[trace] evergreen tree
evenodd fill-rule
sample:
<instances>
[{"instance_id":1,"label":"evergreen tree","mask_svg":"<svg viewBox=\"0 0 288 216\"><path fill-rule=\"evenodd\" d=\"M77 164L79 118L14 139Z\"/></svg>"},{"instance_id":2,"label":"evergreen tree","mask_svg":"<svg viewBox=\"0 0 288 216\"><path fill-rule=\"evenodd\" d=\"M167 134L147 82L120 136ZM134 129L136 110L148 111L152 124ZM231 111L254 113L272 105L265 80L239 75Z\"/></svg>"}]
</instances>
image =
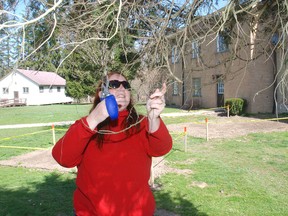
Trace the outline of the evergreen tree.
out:
<instances>
[{"instance_id":1,"label":"evergreen tree","mask_svg":"<svg viewBox=\"0 0 288 216\"><path fill-rule=\"evenodd\" d=\"M110 38L110 40L88 40L76 49L64 62L60 70L67 81L67 92L70 97L78 98L94 94L98 80L102 78L106 71L116 70L121 72L131 79L135 76L136 72L140 65L140 61L134 46L135 39L134 39L120 30L112 37L113 33L117 30L114 21L117 14L117 4L107 10L95 4L88 4L84 6L83 4L77 4L77 1L73 1L70 8L66 16L61 20L65 23L60 23L61 29L66 31L65 37L61 38L62 43L67 43L81 41L91 38ZM105 12L109 14L105 19L100 22L88 24L100 18ZM74 48L74 46L66 47L65 54ZM86 26L79 26L79 23L86 23ZM123 28L124 24L120 22L121 28ZM76 82L81 84L76 86Z\"/></svg>"},{"instance_id":2,"label":"evergreen tree","mask_svg":"<svg viewBox=\"0 0 288 216\"><path fill-rule=\"evenodd\" d=\"M31 69L46 71L55 71L59 64L61 57L60 53L52 49L57 45L59 36L57 27L53 29L56 22L54 19L53 14L48 14L45 18L40 20L32 25L29 25L26 30L25 47L25 57L20 65L23 67L28 67ZM47 10L53 1L49 0L45 2L45 4L36 0L30 0L26 9L26 19L29 20L33 19L39 16ZM57 9L60 11L62 9Z\"/></svg>"},{"instance_id":3,"label":"evergreen tree","mask_svg":"<svg viewBox=\"0 0 288 216\"><path fill-rule=\"evenodd\" d=\"M19 49L18 51L19 46L17 43L18 39L17 34L14 33L17 32L17 28L1 28L0 31L0 62L1 66L0 71L0 78L4 76L11 71L18 57ZM14 11L15 13L15 4L18 2L14 0L10 0L6 1L1 1L0 4L0 8L3 12L2 14L0 18L0 23L5 23L13 21L16 21L16 17L12 16L11 14L5 13L4 12L5 11Z\"/></svg>"}]
</instances>

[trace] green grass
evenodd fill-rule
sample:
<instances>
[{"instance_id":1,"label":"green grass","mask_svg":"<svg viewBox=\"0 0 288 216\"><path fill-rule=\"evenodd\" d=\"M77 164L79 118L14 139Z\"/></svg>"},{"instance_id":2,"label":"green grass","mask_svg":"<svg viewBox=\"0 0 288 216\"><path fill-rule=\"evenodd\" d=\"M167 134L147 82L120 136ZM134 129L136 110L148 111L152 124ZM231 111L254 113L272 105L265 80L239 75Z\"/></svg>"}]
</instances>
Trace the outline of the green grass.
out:
<instances>
[{"instance_id":1,"label":"green grass","mask_svg":"<svg viewBox=\"0 0 288 216\"><path fill-rule=\"evenodd\" d=\"M70 121L78 119L83 116L87 115L91 107L91 104L81 105L76 105L58 105L36 106L14 107L5 108L1 108L0 125L18 124L35 123L60 122L63 121Z\"/></svg>"},{"instance_id":2,"label":"green grass","mask_svg":"<svg viewBox=\"0 0 288 216\"><path fill-rule=\"evenodd\" d=\"M166 125L171 124L188 123L205 123L205 118L209 116L203 115L189 115L187 116L181 116L173 117L169 116L169 117L166 116L162 117L162 118ZM216 119L214 118L216 117L210 116L209 117L209 121Z\"/></svg>"},{"instance_id":3,"label":"green grass","mask_svg":"<svg viewBox=\"0 0 288 216\"><path fill-rule=\"evenodd\" d=\"M165 158L170 166L179 172L166 174L156 180L156 184L160 185L160 190L154 191L157 207L186 216L194 215L237 216L248 215L259 216L288 215L288 178L288 167L287 163L288 155L287 145L288 141L288 136L286 132L276 132L261 134L252 134L232 139L221 140L221 139L206 141L200 138L188 137L188 145L187 152L184 151L183 137L175 136L173 149ZM0 167L0 204L6 208L0 208L0 215L72 215L72 193L75 188L74 181L76 176L72 173L47 172L22 168ZM202 188L198 187L199 183L207 183L206 187Z\"/></svg>"},{"instance_id":4,"label":"green grass","mask_svg":"<svg viewBox=\"0 0 288 216\"><path fill-rule=\"evenodd\" d=\"M0 186L0 215L5 216L36 215L54 216L58 215L65 216L69 216L73 215L73 207L72 202L73 192L75 189L75 175L71 173L64 174L62 173L38 171L22 168L0 167L0 179L1 177Z\"/></svg>"},{"instance_id":5,"label":"green grass","mask_svg":"<svg viewBox=\"0 0 288 216\"><path fill-rule=\"evenodd\" d=\"M50 127L34 127L30 128L10 129L0 129L0 160L10 159L10 157L19 155L33 151L39 148L47 149L53 146L53 140L52 131ZM64 127L59 127L55 128L55 139L56 141L61 138L64 134L68 127L68 126Z\"/></svg>"},{"instance_id":6,"label":"green grass","mask_svg":"<svg viewBox=\"0 0 288 216\"><path fill-rule=\"evenodd\" d=\"M169 165L177 169L182 170L186 169L192 172L181 175L172 173L161 177L157 183L161 185L162 190L155 192L159 207L175 212L181 215L211 215L215 216L246 215L256 216L271 215L288 215L288 208L287 204L288 200L288 167L287 163L288 155L288 136L286 132L278 132L280 133L253 134L235 139L223 140L215 140L207 142L201 141L200 142L190 137L188 141L190 144L187 153L183 152L183 143L179 142L175 144L174 149L166 159L169 161ZM204 188L197 187L197 184L205 182L208 186Z\"/></svg>"},{"instance_id":7,"label":"green grass","mask_svg":"<svg viewBox=\"0 0 288 216\"><path fill-rule=\"evenodd\" d=\"M188 216L192 215L235 216L249 215L254 216L276 216L288 215L288 164L288 136L287 132L266 133L252 134L231 139L214 139L208 141L200 138L188 137L188 145L187 152L184 152L183 136L173 135L174 145L172 151L165 157L169 166L177 170L177 173L169 173L156 180L156 184L160 185L160 190L154 191L158 209L162 208L180 215ZM75 188L75 174L43 171L21 168L0 166L0 215L10 216L27 215L56 215L67 216L73 214L72 195ZM1 148L1 146L16 146L49 148L53 145L51 128L47 127L35 128L3 129L0 130L0 160L8 159L13 156L25 153L32 150L5 148ZM1 108L1 121L6 118L13 124L17 123L35 123L35 119L41 118L45 122L58 121L55 116L67 115L60 121L69 120L74 120L88 112L90 105L59 105L53 106L11 108L12 112ZM203 121L204 116L183 117L174 118L168 117L163 118L166 123L181 123L187 121ZM56 140L63 136L68 127L56 127ZM11 117L21 111L29 116L19 114L17 118ZM3 116L3 112L10 112L10 118ZM202 184L208 184L203 188L197 187ZM49 110L53 110L53 115L49 115ZM139 107L145 111L145 106Z\"/></svg>"},{"instance_id":8,"label":"green grass","mask_svg":"<svg viewBox=\"0 0 288 216\"><path fill-rule=\"evenodd\" d=\"M36 106L14 107L5 108L1 108L0 125L20 124L35 123L59 122L64 121L71 121L76 120L84 116L88 115L89 112L93 104L85 104L81 105L77 104L71 104L69 105L56 105ZM146 113L146 109L145 105L136 105L136 109L139 113L144 114ZM179 112L179 109L173 108L165 108L164 113Z\"/></svg>"}]
</instances>

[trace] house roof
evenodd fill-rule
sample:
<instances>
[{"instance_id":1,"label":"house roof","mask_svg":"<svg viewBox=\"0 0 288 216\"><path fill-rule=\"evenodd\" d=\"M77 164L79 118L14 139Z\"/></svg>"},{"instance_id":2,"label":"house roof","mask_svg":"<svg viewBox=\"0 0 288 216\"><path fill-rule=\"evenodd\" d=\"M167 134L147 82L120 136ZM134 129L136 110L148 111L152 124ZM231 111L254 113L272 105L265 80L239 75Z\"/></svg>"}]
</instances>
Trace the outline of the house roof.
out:
<instances>
[{"instance_id":1,"label":"house roof","mask_svg":"<svg viewBox=\"0 0 288 216\"><path fill-rule=\"evenodd\" d=\"M31 70L17 69L17 71L29 79L33 81L39 85L51 85L56 86L54 85L61 86L65 86L67 81L56 73L52 72L40 71Z\"/></svg>"}]
</instances>

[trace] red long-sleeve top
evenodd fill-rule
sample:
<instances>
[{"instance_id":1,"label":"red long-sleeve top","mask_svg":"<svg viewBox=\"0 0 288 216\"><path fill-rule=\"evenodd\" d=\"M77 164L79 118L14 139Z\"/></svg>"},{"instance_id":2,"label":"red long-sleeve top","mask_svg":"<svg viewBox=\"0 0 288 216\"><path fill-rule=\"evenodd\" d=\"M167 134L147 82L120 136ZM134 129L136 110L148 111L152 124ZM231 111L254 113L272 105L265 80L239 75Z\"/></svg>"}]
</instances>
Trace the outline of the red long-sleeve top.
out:
<instances>
[{"instance_id":1,"label":"red long-sleeve top","mask_svg":"<svg viewBox=\"0 0 288 216\"><path fill-rule=\"evenodd\" d=\"M74 193L74 207L77 216L148 216L152 216L155 210L155 201L148 183L150 176L150 172L152 157L161 156L169 152L172 147L172 139L164 123L161 121L159 129L153 133L148 132L148 122L146 117L140 123L140 128L138 132L127 136L125 132L104 135L104 140L103 147L99 148L96 144L97 140L94 135L98 132L90 129L85 117L73 124L62 138L53 147L52 154L55 160L61 165L65 167L72 167L77 166L78 170L76 182L77 187ZM110 131L118 132L122 130L122 121L126 120L129 111L124 111L119 113L118 122L109 128Z\"/></svg>"}]
</instances>

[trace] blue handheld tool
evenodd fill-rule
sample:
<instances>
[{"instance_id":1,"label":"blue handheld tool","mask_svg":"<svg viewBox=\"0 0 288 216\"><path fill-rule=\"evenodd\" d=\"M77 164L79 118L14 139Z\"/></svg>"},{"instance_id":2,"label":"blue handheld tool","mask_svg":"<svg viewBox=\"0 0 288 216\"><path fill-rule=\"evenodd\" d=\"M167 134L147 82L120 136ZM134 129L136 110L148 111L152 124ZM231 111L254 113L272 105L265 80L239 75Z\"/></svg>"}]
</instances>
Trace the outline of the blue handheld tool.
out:
<instances>
[{"instance_id":1,"label":"blue handheld tool","mask_svg":"<svg viewBox=\"0 0 288 216\"><path fill-rule=\"evenodd\" d=\"M106 108L110 118L112 119L110 120L116 120L118 117L118 106L115 98L114 95L110 94L109 89L109 81L107 77L106 75L102 83L101 90L102 91L101 96L101 100L103 100L105 99Z\"/></svg>"}]
</instances>

